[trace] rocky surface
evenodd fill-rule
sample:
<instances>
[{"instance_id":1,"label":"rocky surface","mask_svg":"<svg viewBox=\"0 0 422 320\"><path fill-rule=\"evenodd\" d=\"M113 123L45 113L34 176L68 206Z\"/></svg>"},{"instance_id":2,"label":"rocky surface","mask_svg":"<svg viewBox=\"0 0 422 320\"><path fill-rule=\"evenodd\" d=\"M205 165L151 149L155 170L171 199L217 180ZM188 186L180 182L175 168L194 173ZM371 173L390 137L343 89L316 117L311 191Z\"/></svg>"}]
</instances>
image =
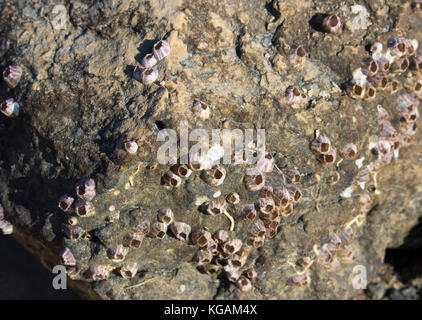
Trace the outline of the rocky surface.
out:
<instances>
[{"instance_id":1,"label":"rocky surface","mask_svg":"<svg viewBox=\"0 0 422 320\"><path fill-rule=\"evenodd\" d=\"M372 101L352 99L345 94L345 85L373 42L385 42L396 35L422 41L422 17L411 10L409 1L376 0L372 1L252 1L161 1L65 1L67 27L60 30L53 29L55 1L13 1L0 3L1 21L0 68L16 64L23 69L22 79L14 90L1 83L1 98L13 97L22 107L18 118L0 117L0 201L20 243L42 260L49 269L60 263L58 253L63 246L69 247L76 259L81 278L70 283L83 297L109 299L324 299L383 298L388 290L389 297L416 297L421 287L420 232L413 232L422 218L422 135L420 130L409 145L400 149L399 157L381 169L376 176L377 191L372 195L371 207L351 244L357 260L330 272L316 263L309 269L311 285L303 287L289 287L286 282L294 274L298 258L312 255L314 244L321 245L359 213L359 195L364 192L356 187L351 198L340 197L340 193L354 183L359 170L357 159L366 165L375 160L367 145L380 133L377 105L381 104L390 113L393 124L398 126L397 99L404 89L393 95L380 94ZM240 219L239 213L245 204L256 201L258 193L246 190L243 182L245 167L227 166L227 178L220 187L209 187L195 171L179 188L168 190L159 183L168 166L157 164L158 130L165 128L179 129L181 120L187 120L190 128L261 128L266 130L266 148L274 154L277 169L266 175L266 184L276 186L285 183L281 171L296 167L303 177L298 185L304 194L292 215L282 221L275 238L266 240L262 248L252 250L245 265L255 267L258 274L251 291L244 293L224 277L220 267L201 269L192 261L198 248L175 239L170 233L162 240L145 238L140 249L130 250L124 262L137 262L140 270L133 279L123 279L117 271L122 264L107 258L107 250L121 243L129 230L143 220L155 221L158 208L172 208L177 221L189 223L194 231L204 227L212 232L231 227L227 216L208 216L198 210L198 199L212 198L219 189L224 196L233 191L239 193L242 202L228 209L235 220L235 227L229 236L246 241L249 223ZM57 198L66 193L73 193L76 181L86 177L92 177L97 183L96 215L79 219L79 225L91 235L90 239L70 240L62 234L69 217L57 208ZM359 151L356 159L337 161L336 165L323 166L308 147L316 129L323 130L338 151L348 143L355 143ZM171 46L171 54L158 65L159 77L153 85L144 85L132 78L132 71L156 41L166 38ZM335 34L322 33L319 26L320 15L336 12L343 21L341 31ZM115 268L107 281L91 281L86 274L89 265L106 264ZM300 106L286 104L284 91L292 84L307 93L307 104ZM308 53L303 69L293 68L289 62L289 49L294 44L303 46ZM367 292L352 288L354 265L366 266L369 287ZM211 117L205 121L198 120L192 112L193 99L201 99L211 106ZM123 142L135 140L140 147L136 155L130 155L123 149ZM404 270L401 256L416 253L412 270ZM327 177L334 169L340 173L340 181L334 185L326 184ZM121 219L110 223L110 214L119 211ZM387 255L391 261L385 261L387 248L401 248ZM367 11L352 6L361 4Z\"/></svg>"}]
</instances>

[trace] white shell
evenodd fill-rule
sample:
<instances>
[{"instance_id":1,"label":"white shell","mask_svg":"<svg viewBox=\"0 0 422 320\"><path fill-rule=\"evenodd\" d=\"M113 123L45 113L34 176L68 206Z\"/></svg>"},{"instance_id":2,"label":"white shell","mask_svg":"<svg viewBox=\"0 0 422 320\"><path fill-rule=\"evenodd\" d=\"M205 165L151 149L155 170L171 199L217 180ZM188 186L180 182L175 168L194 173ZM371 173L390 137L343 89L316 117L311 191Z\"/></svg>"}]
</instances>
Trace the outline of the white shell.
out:
<instances>
[{"instance_id":1,"label":"white shell","mask_svg":"<svg viewBox=\"0 0 422 320\"><path fill-rule=\"evenodd\" d=\"M126 151L131 154L136 154L137 150L138 150L138 146L136 142L134 141L127 141L129 142L125 142L124 145Z\"/></svg>"}]
</instances>

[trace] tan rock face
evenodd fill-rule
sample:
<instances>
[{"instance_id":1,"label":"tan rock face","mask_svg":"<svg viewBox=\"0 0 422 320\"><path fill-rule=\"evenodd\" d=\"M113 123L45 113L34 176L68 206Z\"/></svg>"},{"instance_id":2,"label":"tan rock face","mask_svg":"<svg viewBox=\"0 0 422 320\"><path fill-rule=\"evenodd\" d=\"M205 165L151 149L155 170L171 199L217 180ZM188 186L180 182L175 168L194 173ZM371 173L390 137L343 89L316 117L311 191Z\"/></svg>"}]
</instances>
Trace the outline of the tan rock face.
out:
<instances>
[{"instance_id":1,"label":"tan rock face","mask_svg":"<svg viewBox=\"0 0 422 320\"><path fill-rule=\"evenodd\" d=\"M411 229L420 222L422 202L421 133L417 132L410 144L401 148L397 159L385 165L364 184L357 180L361 171L377 159L368 146L381 132L377 108L380 104L389 112L392 125L398 129L401 123L397 110L397 97L405 93L404 88L393 95L379 93L374 100L353 100L346 94L345 85L368 52L364 47L378 41L386 45L389 38L397 35L422 41L420 19L409 8L388 0L367 8L369 13L389 9L389 15L365 16L364 29L355 18L364 11L352 13L353 1L325 1L315 6L311 1L109 1L74 1L66 10L67 27L59 31L52 28L54 1L33 2L12 1L1 5L1 28L10 40L0 43L0 57L24 69L18 88L0 90L22 105L19 119L0 118L0 189L7 218L15 225L20 241L28 246L28 233L38 255L48 254L47 264L51 267L59 262L50 257L63 245L72 251L90 297L126 299L298 299L357 298L362 291L353 287L354 266L365 266L369 283L377 280L383 267L386 247L400 247ZM109 265L117 271L122 263L108 260L107 250L123 243L129 233L145 219L155 223L157 209L171 208L177 221L188 223L193 231L207 229L211 234L220 229L229 231L230 239L241 239L246 247L251 221L240 219L241 208L257 201L259 192L246 190L244 180L247 167L227 164L224 184L210 187L195 171L176 188L167 188L160 184L162 177L171 167L157 163L158 133L163 127L180 131L180 121L187 121L189 129L265 129L266 149L274 157L275 169L265 175L265 185L275 187L288 185L284 171L297 168L302 177L296 185L303 194L291 213L282 216L275 237L267 237L261 249L251 249L243 269L253 266L258 273L249 292L242 292L233 284L221 279L222 261L214 259L208 266L197 268L193 260L199 248L168 235L161 240L145 236L141 248L129 250L124 262L137 262L140 270L134 278L124 279L113 270L108 280L92 285L86 272L93 265ZM298 260L308 256L316 260L316 253L330 237L351 224L356 236L350 244L356 257L354 264L341 264L333 271L316 262L309 267L310 285L306 287L287 286L288 279L301 270ZM93 217L80 218L77 224L91 235L78 241L66 239L61 230L69 219L56 206L56 201L62 194L73 192L75 182L84 177L93 177L97 185L97 195L93 202L97 212ZM171 46L170 54L156 65L159 75L154 83L146 86L132 77L133 70L159 39L166 39ZM309 147L317 129L329 138L338 155L333 165L323 165ZM227 214L206 215L200 205L219 197L223 199L232 192L239 193L241 203L227 206ZM317 26L319 14L338 14L345 27L335 34L322 33ZM302 45L308 52L302 68L296 68L288 62L292 45ZM306 104L289 104L284 94L289 86L298 87L306 96ZM202 121L191 111L195 98L209 105L210 117ZM352 160L341 159L340 150L349 143L357 145L357 157ZM360 215L360 194L370 192L370 211ZM122 144L133 140L140 146L135 155L127 154ZM334 170L340 174L340 180L331 186L326 179ZM121 215L112 222L108 219L111 207ZM401 84L407 73L397 77Z\"/></svg>"}]
</instances>

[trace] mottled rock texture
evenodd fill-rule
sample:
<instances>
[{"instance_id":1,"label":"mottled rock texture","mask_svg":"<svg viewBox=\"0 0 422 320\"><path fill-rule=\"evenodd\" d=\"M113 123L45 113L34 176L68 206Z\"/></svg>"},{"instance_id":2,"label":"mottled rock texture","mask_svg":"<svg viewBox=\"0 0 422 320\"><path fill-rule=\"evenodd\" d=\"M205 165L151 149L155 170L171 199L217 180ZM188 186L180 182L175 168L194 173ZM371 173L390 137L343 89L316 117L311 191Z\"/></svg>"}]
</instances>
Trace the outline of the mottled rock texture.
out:
<instances>
[{"instance_id":1,"label":"mottled rock texture","mask_svg":"<svg viewBox=\"0 0 422 320\"><path fill-rule=\"evenodd\" d=\"M371 137L380 133L376 106L381 104L398 123L394 112L398 94L389 96L380 95L373 101L353 100L346 95L344 85L351 77L351 72L368 53L367 46L377 41L385 43L392 36L400 35L422 41L422 18L411 11L409 1L377 0L367 1L253 0L143 1L137 0L65 1L67 25L65 29L54 30L51 23L57 15L52 12L57 0L31 1L14 0L0 3L0 66L2 70L9 64L19 65L24 72L17 88L9 89L1 83L1 98L13 97L21 106L21 114L16 120L0 116L0 201L7 217L14 225L16 238L50 268L59 263L58 253L63 246L69 247L78 261L81 279L70 283L84 297L107 299L349 299L366 297L364 293L352 287L353 267L360 264L367 268L368 282L383 282L385 288L401 281L421 289L421 233L411 232L422 220L422 133L418 132L412 144L401 149L399 158L383 168L377 176L379 194L374 196L372 208L352 243L357 261L330 272L318 265L310 267L311 285L304 288L289 287L286 280L296 273L293 266L299 258L312 254L312 245L326 242L330 234L339 230L358 213L359 187L348 200L339 194L354 182L359 170L354 160L344 160L336 166L323 167L308 148L315 129L322 129L338 150L348 143L355 143L365 166L375 158L367 148ZM181 120L187 120L190 128L261 128L266 130L266 148L275 154L276 166L282 170L295 167L300 171L303 198L289 218L283 220L276 237L265 241L264 247L252 250L246 265L253 265L259 274L250 292L242 293L219 272L213 273L197 269L193 260L198 247L178 241L170 234L163 240L145 238L140 249L130 251L124 262L139 263L139 273L132 279L124 279L114 269L108 281L91 282L84 274L91 264L108 264L117 268L122 264L108 259L107 249L121 243L128 230L145 218L155 222L157 209L171 207L177 220L188 223L196 230L205 227L212 231L229 228L229 221L224 215L210 216L199 212L195 201L201 197L211 198L218 189L224 196L233 191L239 192L241 203L228 209L237 223L230 236L246 240L249 223L238 219L242 207L257 200L257 193L246 191L243 181L245 168L228 165L225 183L218 187L208 186L196 172L177 189L167 190L160 183L161 177L169 168L156 162L158 129L166 128L179 129ZM94 199L97 215L79 219L79 225L93 235L90 240L68 240L62 233L68 217L57 208L57 199L64 193L73 193L75 182L87 176L97 182L97 195ZM132 70L151 49L153 42L166 37L171 46L171 54L158 65L159 77L154 84L146 86L132 78ZM399 271L385 264L386 248L399 248L411 254L419 253L412 275L403 278ZM320 31L317 24L319 14L337 13L344 23L341 32L329 35ZM290 84L305 90L309 100L305 106L291 106L285 102L284 93ZM301 45L309 52L304 69L293 69L288 61L289 46ZM204 121L194 118L191 108L195 97L210 104L211 118ZM356 16L350 8L357 3L365 7L369 13L365 27L352 21ZM283 185L283 178L278 169L267 175L267 185ZM140 148L134 157L123 150L123 142L135 140ZM342 177L336 185L326 184L327 175L335 168ZM109 223L110 205L121 213L118 221Z\"/></svg>"}]
</instances>

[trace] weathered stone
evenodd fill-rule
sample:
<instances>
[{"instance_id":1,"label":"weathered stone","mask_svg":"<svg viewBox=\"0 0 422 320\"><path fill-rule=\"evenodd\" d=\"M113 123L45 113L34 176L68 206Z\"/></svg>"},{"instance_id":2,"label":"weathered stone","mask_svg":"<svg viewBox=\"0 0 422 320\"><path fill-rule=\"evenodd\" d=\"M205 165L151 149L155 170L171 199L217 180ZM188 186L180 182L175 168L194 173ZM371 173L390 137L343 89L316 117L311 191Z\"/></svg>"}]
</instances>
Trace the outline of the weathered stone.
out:
<instances>
[{"instance_id":1,"label":"weathered stone","mask_svg":"<svg viewBox=\"0 0 422 320\"><path fill-rule=\"evenodd\" d=\"M362 58L368 55L364 46L379 41L385 44L389 37L399 34L422 41L422 22L409 8L396 1L374 1L369 13L388 10L389 14L370 15L366 28L357 28L350 10L355 1L324 1L319 4L309 1L202 0L194 1L144 1L136 0L74 1L66 7L67 27L59 31L52 28L54 0L32 1L15 0L0 3L0 52L2 70L10 63L20 66L24 72L17 88L10 89L1 83L2 96L12 96L21 106L19 118L0 117L0 199L7 219L13 223L17 239L50 269L59 262L58 253L64 245L74 253L82 281L70 282L84 297L107 299L357 299L363 292L353 287L354 265L366 267L368 284L381 275L387 248L399 248L422 217L422 133L418 131L411 144L400 149L400 157L382 168L376 176L377 191L363 225L355 230L355 239L350 243L357 258L353 264L344 264L332 272L316 263L310 267L311 286L305 288L287 286L288 279L297 272L294 267L299 259L313 254L314 245L323 246L333 232L338 232L358 213L360 189L356 184L360 160L364 166L377 159L368 148L371 138L380 134L376 105L380 104L389 111L393 125L398 126L399 118L395 111L398 95L380 95L372 101L350 99L343 89ZM124 262L138 262L139 268L135 278L123 279L116 270L123 264L108 259L106 250L122 243L129 232L145 219L155 223L158 208L172 208L176 221L188 223L193 231L205 228L212 232L231 227L226 215L207 216L197 208L220 191L223 196L236 191L242 201L228 210L236 223L229 236L246 242L251 222L240 219L240 209L257 200L257 193L246 190L244 185L245 167L229 165L224 183L217 187L207 185L196 171L177 188L169 190L159 183L169 166L157 164L158 132L162 128L180 129L180 121L188 120L190 129L201 127L209 131L214 128L261 128L266 130L266 149L273 153L277 168L265 176L267 185L280 186L286 181L278 169L297 168L302 176L298 186L303 193L302 200L294 206L293 213L282 220L276 236L266 240L263 248L251 250L245 268L253 265L259 275L252 282L252 290L245 293L219 276L222 270L217 267L197 268L193 259L198 248L168 235L161 240L145 237L140 248L129 250ZM96 181L95 216L79 218L78 225L89 233L89 238L68 240L61 230L69 216L56 207L60 195L74 192L75 182L88 176ZM352 142L358 147L356 160L338 160L334 166L323 166L308 147L316 129L323 130L337 150ZM161 38L167 39L171 47L170 55L157 65L159 75L156 83L146 86L132 78L132 70ZM319 15L336 12L347 26L335 34L323 34L315 24ZM293 107L284 100L285 89L292 84L306 92L309 104ZM308 53L303 69L294 69L289 63L289 50L292 45L302 45ZM94 264L112 266L109 280L92 282L85 272ZM191 109L195 98L210 105L211 117L204 121L196 118ZM127 154L123 143L134 140L139 146L136 155ZM335 185L328 185L325 180L334 167L341 177ZM352 185L356 187L349 199L339 195ZM120 211L120 218L112 222L108 219L111 211ZM412 246L422 247L412 236Z\"/></svg>"}]
</instances>

